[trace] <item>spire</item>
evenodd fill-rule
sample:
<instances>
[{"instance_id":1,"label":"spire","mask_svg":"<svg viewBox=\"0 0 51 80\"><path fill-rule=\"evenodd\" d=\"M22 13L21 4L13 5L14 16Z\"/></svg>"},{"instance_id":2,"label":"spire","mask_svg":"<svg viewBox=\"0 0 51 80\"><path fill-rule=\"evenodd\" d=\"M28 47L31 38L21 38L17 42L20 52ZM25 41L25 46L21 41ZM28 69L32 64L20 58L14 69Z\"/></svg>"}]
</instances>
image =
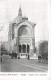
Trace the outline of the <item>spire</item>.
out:
<instances>
[{"instance_id":1,"label":"spire","mask_svg":"<svg viewBox=\"0 0 51 80\"><path fill-rule=\"evenodd\" d=\"M18 12L19 17L20 16L22 16L21 4Z\"/></svg>"}]
</instances>

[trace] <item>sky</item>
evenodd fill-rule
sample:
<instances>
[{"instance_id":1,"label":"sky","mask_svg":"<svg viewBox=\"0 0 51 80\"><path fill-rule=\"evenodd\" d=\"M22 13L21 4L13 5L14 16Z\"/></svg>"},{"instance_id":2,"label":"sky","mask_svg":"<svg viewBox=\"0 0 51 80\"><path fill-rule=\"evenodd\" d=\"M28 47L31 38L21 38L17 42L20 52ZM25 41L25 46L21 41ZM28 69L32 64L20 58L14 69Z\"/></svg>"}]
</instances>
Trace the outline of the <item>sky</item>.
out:
<instances>
[{"instance_id":1,"label":"sky","mask_svg":"<svg viewBox=\"0 0 51 80\"><path fill-rule=\"evenodd\" d=\"M2 40L3 41L7 41L8 39L9 24L16 16L17 18L18 13L18 9L19 9L21 3L22 12L23 16L27 16L29 20L30 21L34 23L36 23L35 30L35 42L37 42L41 40L48 40L48 31L49 24L48 21L49 23L48 19L49 21L48 16L49 5L48 7L49 3L48 5L48 0L4 0L0 1L0 42Z\"/></svg>"}]
</instances>

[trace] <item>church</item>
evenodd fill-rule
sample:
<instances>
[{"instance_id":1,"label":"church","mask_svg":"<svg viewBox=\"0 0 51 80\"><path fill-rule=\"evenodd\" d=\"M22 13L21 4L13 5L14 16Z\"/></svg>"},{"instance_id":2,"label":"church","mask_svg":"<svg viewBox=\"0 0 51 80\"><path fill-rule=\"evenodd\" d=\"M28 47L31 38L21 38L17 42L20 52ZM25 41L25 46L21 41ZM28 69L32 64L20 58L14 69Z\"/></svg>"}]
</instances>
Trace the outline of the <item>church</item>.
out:
<instances>
[{"instance_id":1,"label":"church","mask_svg":"<svg viewBox=\"0 0 51 80\"><path fill-rule=\"evenodd\" d=\"M9 33L8 31L9 38L8 36L9 42L9 50L11 54L12 52L13 51L21 55L25 55L27 54L31 55L29 56L34 55L35 51L35 26L36 24L32 22L31 23L28 19L28 17L22 15L22 10L20 5L18 12L18 16L11 22L10 21L9 28Z\"/></svg>"}]
</instances>

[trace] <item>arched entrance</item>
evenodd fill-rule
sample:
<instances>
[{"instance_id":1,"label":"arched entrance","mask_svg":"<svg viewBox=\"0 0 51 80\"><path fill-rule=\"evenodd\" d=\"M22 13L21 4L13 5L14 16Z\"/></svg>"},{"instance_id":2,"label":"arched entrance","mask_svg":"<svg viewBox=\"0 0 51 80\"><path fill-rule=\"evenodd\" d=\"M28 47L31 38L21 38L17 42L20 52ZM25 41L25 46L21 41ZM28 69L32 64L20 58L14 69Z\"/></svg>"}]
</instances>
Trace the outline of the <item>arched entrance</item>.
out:
<instances>
[{"instance_id":1,"label":"arched entrance","mask_svg":"<svg viewBox=\"0 0 51 80\"><path fill-rule=\"evenodd\" d=\"M19 47L19 53L21 53L22 48L20 44Z\"/></svg>"},{"instance_id":2,"label":"arched entrance","mask_svg":"<svg viewBox=\"0 0 51 80\"><path fill-rule=\"evenodd\" d=\"M26 45L24 43L22 46L22 52L25 53L26 53Z\"/></svg>"},{"instance_id":3,"label":"arched entrance","mask_svg":"<svg viewBox=\"0 0 51 80\"><path fill-rule=\"evenodd\" d=\"M19 53L29 53L30 51L30 47L27 43L27 45L23 44L21 45L19 45Z\"/></svg>"},{"instance_id":4,"label":"arched entrance","mask_svg":"<svg viewBox=\"0 0 51 80\"><path fill-rule=\"evenodd\" d=\"M27 53L31 52L30 51L30 47L27 43Z\"/></svg>"}]
</instances>

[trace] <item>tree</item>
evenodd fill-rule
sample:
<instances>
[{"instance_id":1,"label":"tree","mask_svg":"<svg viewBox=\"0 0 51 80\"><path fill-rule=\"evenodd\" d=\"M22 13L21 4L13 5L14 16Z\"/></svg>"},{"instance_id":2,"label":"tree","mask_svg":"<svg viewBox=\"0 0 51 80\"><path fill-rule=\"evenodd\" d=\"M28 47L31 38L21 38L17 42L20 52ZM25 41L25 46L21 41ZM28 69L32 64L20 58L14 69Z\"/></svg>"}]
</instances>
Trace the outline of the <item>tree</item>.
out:
<instances>
[{"instance_id":1,"label":"tree","mask_svg":"<svg viewBox=\"0 0 51 80\"><path fill-rule=\"evenodd\" d=\"M1 46L1 57L4 53L5 55L7 51L5 48L3 44Z\"/></svg>"},{"instance_id":2,"label":"tree","mask_svg":"<svg viewBox=\"0 0 51 80\"><path fill-rule=\"evenodd\" d=\"M48 41L43 41L43 42L39 44L39 54L41 54L43 59L48 59Z\"/></svg>"}]
</instances>

